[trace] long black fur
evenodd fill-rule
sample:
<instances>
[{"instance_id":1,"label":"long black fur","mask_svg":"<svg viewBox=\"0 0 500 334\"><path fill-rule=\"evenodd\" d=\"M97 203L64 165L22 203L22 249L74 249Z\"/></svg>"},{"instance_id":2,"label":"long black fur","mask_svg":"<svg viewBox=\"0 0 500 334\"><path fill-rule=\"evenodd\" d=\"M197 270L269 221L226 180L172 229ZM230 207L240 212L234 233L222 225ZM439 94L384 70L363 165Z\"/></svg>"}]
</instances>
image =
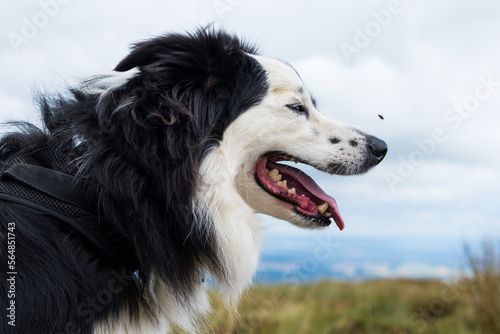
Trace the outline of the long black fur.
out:
<instances>
[{"instance_id":1,"label":"long black fur","mask_svg":"<svg viewBox=\"0 0 500 334\"><path fill-rule=\"evenodd\" d=\"M128 241L127 256L122 264L107 258L77 232L50 216L12 202L0 201L0 263L7 264L7 222L14 222L16 238L16 328L10 327L4 314L0 318L0 332L5 333L92 333L93 324L104 319L116 318L125 309L138 320L140 307L153 307L147 286L153 275L164 281L179 301L188 304L190 294L199 282L198 273L201 265L222 279L225 274L212 221L195 216L192 210L193 194L198 178L198 168L204 157L220 140L226 127L243 112L261 101L268 88L266 73L256 60L248 55L257 52L226 33L202 30L192 34L171 34L135 44L131 53L115 67L115 71L123 72L137 67L140 71L123 86L98 94L91 91L104 77L91 78L78 88L72 88L69 94L52 97L43 95L39 98L45 129L41 130L29 125L21 125L22 131L4 136L0 143L0 163L13 155L48 145L54 146L75 157L73 162L78 169L78 176L98 193L100 211ZM2 314L6 312L6 266L0 270Z\"/></svg>"}]
</instances>

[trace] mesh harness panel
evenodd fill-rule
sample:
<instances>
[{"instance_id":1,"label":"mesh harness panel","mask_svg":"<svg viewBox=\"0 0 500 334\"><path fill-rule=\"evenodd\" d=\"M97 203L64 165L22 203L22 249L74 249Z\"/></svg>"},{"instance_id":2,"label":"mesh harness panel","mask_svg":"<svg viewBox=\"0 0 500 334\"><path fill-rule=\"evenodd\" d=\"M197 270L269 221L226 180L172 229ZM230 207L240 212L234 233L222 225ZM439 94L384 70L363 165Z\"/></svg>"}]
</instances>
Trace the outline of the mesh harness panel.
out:
<instances>
[{"instance_id":1,"label":"mesh harness panel","mask_svg":"<svg viewBox=\"0 0 500 334\"><path fill-rule=\"evenodd\" d=\"M76 168L72 165L69 157L52 147L47 147L21 154L15 155L0 163L0 200L9 201L30 207L54 217L76 230L100 250L115 261L124 262L122 247L124 240L123 236L102 216L98 214L98 207L97 196L85 184L84 180L76 178Z\"/></svg>"}]
</instances>

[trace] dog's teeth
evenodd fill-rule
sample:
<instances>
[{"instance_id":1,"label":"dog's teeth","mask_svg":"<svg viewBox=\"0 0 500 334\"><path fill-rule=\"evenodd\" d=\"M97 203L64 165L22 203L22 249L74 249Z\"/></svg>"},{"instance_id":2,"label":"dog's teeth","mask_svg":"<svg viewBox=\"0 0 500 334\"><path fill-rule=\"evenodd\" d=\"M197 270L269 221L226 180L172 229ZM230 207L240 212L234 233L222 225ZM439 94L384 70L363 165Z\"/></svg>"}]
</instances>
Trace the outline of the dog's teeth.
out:
<instances>
[{"instance_id":1,"label":"dog's teeth","mask_svg":"<svg viewBox=\"0 0 500 334\"><path fill-rule=\"evenodd\" d=\"M269 176L270 176L272 180L276 182L281 181L282 177L282 176L277 169L273 169L270 174Z\"/></svg>"},{"instance_id":2,"label":"dog's teeth","mask_svg":"<svg viewBox=\"0 0 500 334\"><path fill-rule=\"evenodd\" d=\"M266 173L269 174L270 170L266 168Z\"/></svg>"},{"instance_id":3,"label":"dog's teeth","mask_svg":"<svg viewBox=\"0 0 500 334\"><path fill-rule=\"evenodd\" d=\"M294 188L292 188L288 190L288 193L294 195L296 195L296 189Z\"/></svg>"},{"instance_id":4,"label":"dog's teeth","mask_svg":"<svg viewBox=\"0 0 500 334\"><path fill-rule=\"evenodd\" d=\"M280 186L286 189L287 189L287 181L286 180L277 182L278 184L278 186Z\"/></svg>"},{"instance_id":5,"label":"dog's teeth","mask_svg":"<svg viewBox=\"0 0 500 334\"><path fill-rule=\"evenodd\" d=\"M326 212L325 211L324 216L330 218L332 216L330 212Z\"/></svg>"},{"instance_id":6,"label":"dog's teeth","mask_svg":"<svg viewBox=\"0 0 500 334\"><path fill-rule=\"evenodd\" d=\"M325 213L329 206L329 204L325 202L322 205L318 206L317 207L318 211L323 214L324 213Z\"/></svg>"},{"instance_id":7,"label":"dog's teeth","mask_svg":"<svg viewBox=\"0 0 500 334\"><path fill-rule=\"evenodd\" d=\"M276 182L281 181L282 176L277 169L274 169L267 172L267 173L270 177L272 180Z\"/></svg>"}]
</instances>

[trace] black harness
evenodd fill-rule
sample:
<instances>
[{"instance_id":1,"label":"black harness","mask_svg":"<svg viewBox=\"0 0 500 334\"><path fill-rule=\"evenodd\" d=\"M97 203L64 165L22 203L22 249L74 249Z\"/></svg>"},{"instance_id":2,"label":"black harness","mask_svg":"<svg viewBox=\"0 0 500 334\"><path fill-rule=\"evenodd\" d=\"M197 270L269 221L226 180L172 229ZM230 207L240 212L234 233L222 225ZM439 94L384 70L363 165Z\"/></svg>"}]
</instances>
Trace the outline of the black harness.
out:
<instances>
[{"instance_id":1,"label":"black harness","mask_svg":"<svg viewBox=\"0 0 500 334\"><path fill-rule=\"evenodd\" d=\"M110 224L103 215L99 214L97 197L96 193L87 187L84 180L76 177L76 168L71 166L71 158L53 147L46 147L11 157L0 164L0 200L8 201L30 207L56 218L78 232L105 254L118 262L124 262L124 252L126 247L124 238L115 227Z\"/></svg>"}]
</instances>

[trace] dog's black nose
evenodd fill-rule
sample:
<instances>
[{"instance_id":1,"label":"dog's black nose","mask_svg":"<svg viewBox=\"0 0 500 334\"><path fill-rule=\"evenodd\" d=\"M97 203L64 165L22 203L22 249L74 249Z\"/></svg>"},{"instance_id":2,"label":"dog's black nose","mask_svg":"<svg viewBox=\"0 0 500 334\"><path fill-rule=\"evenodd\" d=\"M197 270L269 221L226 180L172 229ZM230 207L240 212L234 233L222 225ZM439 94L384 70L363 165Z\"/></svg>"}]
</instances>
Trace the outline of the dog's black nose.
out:
<instances>
[{"instance_id":1,"label":"dog's black nose","mask_svg":"<svg viewBox=\"0 0 500 334\"><path fill-rule=\"evenodd\" d=\"M377 138L373 136L368 135L366 137L368 145L371 151L377 160L377 163L380 163L384 158L388 150L387 144L384 141Z\"/></svg>"}]
</instances>

